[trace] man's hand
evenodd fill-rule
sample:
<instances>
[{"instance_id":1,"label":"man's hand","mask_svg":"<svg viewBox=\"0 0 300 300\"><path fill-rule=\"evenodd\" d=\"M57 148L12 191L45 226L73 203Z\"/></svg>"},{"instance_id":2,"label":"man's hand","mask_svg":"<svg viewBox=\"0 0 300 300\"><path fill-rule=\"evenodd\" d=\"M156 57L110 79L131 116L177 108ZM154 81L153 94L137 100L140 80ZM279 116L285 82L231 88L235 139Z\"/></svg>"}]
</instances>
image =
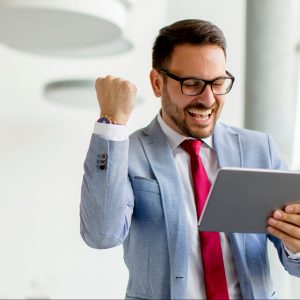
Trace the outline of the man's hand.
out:
<instances>
[{"instance_id":1,"label":"man's hand","mask_svg":"<svg viewBox=\"0 0 300 300\"><path fill-rule=\"evenodd\" d=\"M108 76L104 78L98 78L95 85L98 101L102 115L105 114L109 115L116 123L122 124L126 124L134 107L136 96L136 89L135 85L128 81L124 80L120 78L116 78L112 76Z\"/></svg>"},{"instance_id":2,"label":"man's hand","mask_svg":"<svg viewBox=\"0 0 300 300\"><path fill-rule=\"evenodd\" d=\"M285 207L284 210L278 210L274 211L273 215L268 219L268 225L267 229L269 233L273 235L283 241L285 245L291 252L296 253L300 252L300 204L292 204Z\"/></svg>"}]
</instances>

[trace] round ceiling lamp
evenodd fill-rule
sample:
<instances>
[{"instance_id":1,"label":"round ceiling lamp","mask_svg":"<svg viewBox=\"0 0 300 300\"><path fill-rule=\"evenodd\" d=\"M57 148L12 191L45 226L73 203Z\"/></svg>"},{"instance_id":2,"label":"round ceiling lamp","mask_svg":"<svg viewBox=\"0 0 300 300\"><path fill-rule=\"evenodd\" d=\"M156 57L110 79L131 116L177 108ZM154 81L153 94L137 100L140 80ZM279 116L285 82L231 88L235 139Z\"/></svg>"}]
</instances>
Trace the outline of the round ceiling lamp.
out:
<instances>
[{"instance_id":1,"label":"round ceiling lamp","mask_svg":"<svg viewBox=\"0 0 300 300\"><path fill-rule=\"evenodd\" d=\"M130 2L122 0L0 0L0 42L18 50L40 54L59 56L79 57L107 55L121 53L130 50L133 46L131 42L126 38L126 32L127 15Z\"/></svg>"},{"instance_id":2,"label":"round ceiling lamp","mask_svg":"<svg viewBox=\"0 0 300 300\"><path fill-rule=\"evenodd\" d=\"M97 101L95 89L95 81L87 79L66 79L64 80L53 81L46 84L44 88L44 94L45 98L53 103L69 105L84 108L97 108Z\"/></svg>"},{"instance_id":3,"label":"round ceiling lamp","mask_svg":"<svg viewBox=\"0 0 300 300\"><path fill-rule=\"evenodd\" d=\"M45 99L53 103L73 106L81 108L86 108L97 109L98 107L97 98L95 88L95 80L84 78L80 79L65 79L61 80L51 81L45 84L44 89L44 95ZM136 103L139 104L143 102L142 96L138 94L137 96Z\"/></svg>"}]
</instances>

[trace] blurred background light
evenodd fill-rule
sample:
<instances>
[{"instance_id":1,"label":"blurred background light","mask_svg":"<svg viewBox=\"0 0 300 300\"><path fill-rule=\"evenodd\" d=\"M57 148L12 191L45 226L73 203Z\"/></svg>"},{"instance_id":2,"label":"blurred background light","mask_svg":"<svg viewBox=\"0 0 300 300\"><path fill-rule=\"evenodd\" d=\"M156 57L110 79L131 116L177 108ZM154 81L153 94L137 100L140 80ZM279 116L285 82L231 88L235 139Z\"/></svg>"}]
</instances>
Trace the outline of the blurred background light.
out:
<instances>
[{"instance_id":1,"label":"blurred background light","mask_svg":"<svg viewBox=\"0 0 300 300\"><path fill-rule=\"evenodd\" d=\"M44 94L45 98L53 103L75 106L82 108L94 109L96 111L98 107L95 89L95 79L65 79L63 80L52 81L45 84L44 90ZM143 102L143 97L138 94L137 96L136 103L139 104Z\"/></svg>"},{"instance_id":2,"label":"blurred background light","mask_svg":"<svg viewBox=\"0 0 300 300\"><path fill-rule=\"evenodd\" d=\"M128 38L126 29L127 23L127 13L130 6L130 1L108 0L86 0L84 1L74 0L0 0L0 42L18 50L34 53L58 56L83 57L96 56L121 53L128 51L134 47Z\"/></svg>"}]
</instances>

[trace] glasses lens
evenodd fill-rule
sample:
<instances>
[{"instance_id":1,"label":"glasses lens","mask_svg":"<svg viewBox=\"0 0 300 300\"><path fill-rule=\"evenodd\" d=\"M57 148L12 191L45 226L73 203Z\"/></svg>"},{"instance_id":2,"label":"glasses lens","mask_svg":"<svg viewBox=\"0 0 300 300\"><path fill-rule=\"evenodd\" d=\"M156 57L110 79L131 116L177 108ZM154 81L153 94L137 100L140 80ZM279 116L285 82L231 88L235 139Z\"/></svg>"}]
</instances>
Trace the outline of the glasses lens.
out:
<instances>
[{"instance_id":1,"label":"glasses lens","mask_svg":"<svg viewBox=\"0 0 300 300\"><path fill-rule=\"evenodd\" d=\"M204 81L200 79L187 79L182 82L182 91L184 95L191 96L195 96L200 94L203 92L205 84L205 81ZM231 89L232 85L232 81L233 82L231 78L220 78L215 80L214 80L211 85L212 90L213 94L218 95L222 95L228 93Z\"/></svg>"},{"instance_id":2,"label":"glasses lens","mask_svg":"<svg viewBox=\"0 0 300 300\"><path fill-rule=\"evenodd\" d=\"M225 94L229 92L232 86L232 79L230 78L221 78L213 81L212 86L212 91L214 94L219 95Z\"/></svg>"},{"instance_id":3,"label":"glasses lens","mask_svg":"<svg viewBox=\"0 0 300 300\"><path fill-rule=\"evenodd\" d=\"M182 90L183 94L188 95L198 95L202 90L205 84L205 82L201 80L197 79L187 79L182 82Z\"/></svg>"}]
</instances>

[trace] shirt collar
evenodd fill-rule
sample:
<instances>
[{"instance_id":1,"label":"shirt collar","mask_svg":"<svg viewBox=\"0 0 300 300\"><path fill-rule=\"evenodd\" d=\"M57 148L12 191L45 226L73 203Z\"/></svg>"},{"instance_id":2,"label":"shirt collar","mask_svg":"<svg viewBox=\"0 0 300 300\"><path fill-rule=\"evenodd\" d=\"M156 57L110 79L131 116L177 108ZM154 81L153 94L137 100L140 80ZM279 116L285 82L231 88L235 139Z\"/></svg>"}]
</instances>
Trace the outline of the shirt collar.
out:
<instances>
[{"instance_id":1,"label":"shirt collar","mask_svg":"<svg viewBox=\"0 0 300 300\"><path fill-rule=\"evenodd\" d=\"M160 112L157 117L158 122L164 134L166 135L167 139L172 151L180 145L184 140L189 139L189 138L180 134L173 129L168 125L166 123L162 118ZM201 139L209 148L213 149L212 135L207 138Z\"/></svg>"}]
</instances>

